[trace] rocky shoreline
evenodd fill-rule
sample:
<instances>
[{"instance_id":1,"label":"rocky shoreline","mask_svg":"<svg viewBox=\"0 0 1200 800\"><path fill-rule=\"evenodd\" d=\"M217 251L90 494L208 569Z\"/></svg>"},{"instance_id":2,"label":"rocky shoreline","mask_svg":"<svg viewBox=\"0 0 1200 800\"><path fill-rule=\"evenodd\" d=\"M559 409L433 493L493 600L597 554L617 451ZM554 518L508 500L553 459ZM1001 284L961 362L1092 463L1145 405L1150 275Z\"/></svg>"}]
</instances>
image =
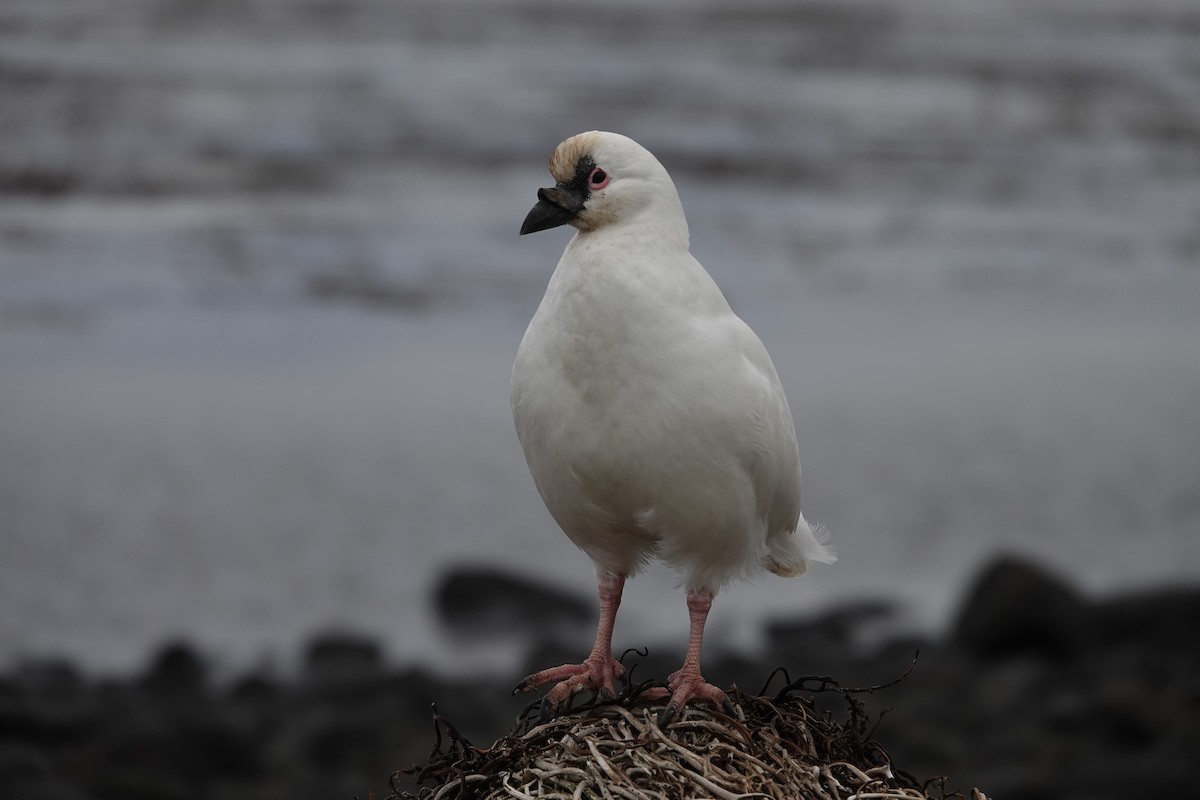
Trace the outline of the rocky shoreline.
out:
<instances>
[{"instance_id":1,"label":"rocky shoreline","mask_svg":"<svg viewBox=\"0 0 1200 800\"><path fill-rule=\"evenodd\" d=\"M874 735L900 768L921 779L946 774L949 789L978 786L993 797L1109 798L1176 794L1193 783L1195 743L1200 737L1200 587L1165 588L1098 601L1085 598L1069 584L1031 563L1002 558L984 570L967 596L952 631L940 640L903 636L864 648L855 633L865 624L878 625L889 609L876 604L842 610L817 619L771 625L762 655L711 657L705 671L714 682L756 693L778 666L793 680L807 674L831 677L844 687L883 685L905 672L920 652L912 671L895 685L862 696L868 712L878 720ZM528 699L508 696L517 675L448 679L424 669L389 666L376 641L334 633L311 641L298 675L286 678L253 672L228 681L215 681L205 656L183 642L165 645L140 675L118 680L93 678L62 661L29 662L0 674L0 796L43 800L345 798L387 795L392 771L424 760L433 742L430 705L480 747L507 733ZM491 601L497 625L510 605L527 617L538 607L554 609L560 625L584 613L578 604L548 602L543 589L510 577L466 573L454 575L456 607L442 605L443 619L468 623L471 591ZM637 680L665 677L678 657L671 648L650 647L648 655L627 654ZM575 656L552 638L531 649L529 666Z\"/></svg>"}]
</instances>

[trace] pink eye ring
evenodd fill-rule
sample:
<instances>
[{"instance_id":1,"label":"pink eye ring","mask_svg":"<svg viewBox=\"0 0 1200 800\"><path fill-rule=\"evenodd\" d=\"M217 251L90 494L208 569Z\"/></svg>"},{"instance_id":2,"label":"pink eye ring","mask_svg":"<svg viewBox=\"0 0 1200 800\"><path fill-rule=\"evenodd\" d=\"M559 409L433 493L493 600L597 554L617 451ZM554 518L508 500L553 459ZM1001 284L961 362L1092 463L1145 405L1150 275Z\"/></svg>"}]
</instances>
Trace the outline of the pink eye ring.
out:
<instances>
[{"instance_id":1,"label":"pink eye ring","mask_svg":"<svg viewBox=\"0 0 1200 800\"><path fill-rule=\"evenodd\" d=\"M593 169L588 178L588 189L595 190L601 189L608 185L610 178L609 174L601 168L598 167Z\"/></svg>"}]
</instances>

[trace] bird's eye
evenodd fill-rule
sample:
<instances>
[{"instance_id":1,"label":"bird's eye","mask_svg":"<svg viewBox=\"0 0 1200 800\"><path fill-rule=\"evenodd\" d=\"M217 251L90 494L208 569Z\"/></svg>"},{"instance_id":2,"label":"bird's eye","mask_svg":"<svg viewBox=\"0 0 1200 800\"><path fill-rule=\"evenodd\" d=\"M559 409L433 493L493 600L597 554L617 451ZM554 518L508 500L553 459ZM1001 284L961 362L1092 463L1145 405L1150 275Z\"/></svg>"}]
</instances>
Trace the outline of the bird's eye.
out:
<instances>
[{"instance_id":1,"label":"bird's eye","mask_svg":"<svg viewBox=\"0 0 1200 800\"><path fill-rule=\"evenodd\" d=\"M609 182L610 177L602 168L594 168L590 174L588 181L589 189L595 190L605 187Z\"/></svg>"}]
</instances>

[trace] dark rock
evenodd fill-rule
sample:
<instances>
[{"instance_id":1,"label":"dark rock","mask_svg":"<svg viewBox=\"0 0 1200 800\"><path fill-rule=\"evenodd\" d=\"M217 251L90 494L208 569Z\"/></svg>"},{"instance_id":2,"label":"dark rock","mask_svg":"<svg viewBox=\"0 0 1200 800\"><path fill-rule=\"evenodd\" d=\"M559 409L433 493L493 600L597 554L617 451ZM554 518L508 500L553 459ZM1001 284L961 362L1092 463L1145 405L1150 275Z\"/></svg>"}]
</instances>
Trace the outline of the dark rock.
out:
<instances>
[{"instance_id":1,"label":"dark rock","mask_svg":"<svg viewBox=\"0 0 1200 800\"><path fill-rule=\"evenodd\" d=\"M229 690L229 698L236 705L243 705L255 708L265 707L278 702L283 692L282 688L276 681L264 674L258 673L252 673L236 681Z\"/></svg>"},{"instance_id":2,"label":"dark rock","mask_svg":"<svg viewBox=\"0 0 1200 800\"><path fill-rule=\"evenodd\" d=\"M201 697L207 690L208 668L201 655L189 644L177 641L169 643L159 650L143 678L143 685L147 691L164 699L185 699Z\"/></svg>"},{"instance_id":3,"label":"dark rock","mask_svg":"<svg viewBox=\"0 0 1200 800\"><path fill-rule=\"evenodd\" d=\"M52 774L52 767L49 759L42 749L22 743L7 743L0 746L0 786L11 786L15 783L40 782L49 778Z\"/></svg>"},{"instance_id":4,"label":"dark rock","mask_svg":"<svg viewBox=\"0 0 1200 800\"><path fill-rule=\"evenodd\" d=\"M443 577L435 591L435 601L438 614L445 624L460 633L478 634L488 632L502 634L563 626L589 626L595 622L595 607L579 595L488 567L460 567L450 571Z\"/></svg>"},{"instance_id":5,"label":"dark rock","mask_svg":"<svg viewBox=\"0 0 1200 800\"><path fill-rule=\"evenodd\" d=\"M370 638L347 632L329 632L315 637L308 645L305 662L305 679L315 685L331 688L339 687L344 688L370 683L380 678L384 667L382 654L379 644Z\"/></svg>"},{"instance_id":6,"label":"dark rock","mask_svg":"<svg viewBox=\"0 0 1200 800\"><path fill-rule=\"evenodd\" d=\"M391 682L400 699L393 719L401 716L416 723L407 729L427 750L428 740L420 731L432 722L434 712L452 719L462 734L474 742L486 744L512 725L517 713L534 698L529 695L511 696L511 689L519 678L509 675L503 678L487 675L455 679L438 677L423 670L411 670L396 676Z\"/></svg>"},{"instance_id":7,"label":"dark rock","mask_svg":"<svg viewBox=\"0 0 1200 800\"><path fill-rule=\"evenodd\" d=\"M86 686L85 679L74 665L64 660L51 658L24 662L17 667L12 680L24 691L52 694L76 694Z\"/></svg>"},{"instance_id":8,"label":"dark rock","mask_svg":"<svg viewBox=\"0 0 1200 800\"><path fill-rule=\"evenodd\" d=\"M1184 587L1173 587L1127 595L1097 603L1093 616L1093 633L1098 643L1105 647L1126 643L1151 644L1185 650L1200 662L1200 589Z\"/></svg>"},{"instance_id":9,"label":"dark rock","mask_svg":"<svg viewBox=\"0 0 1200 800\"><path fill-rule=\"evenodd\" d=\"M767 622L764 630L768 647L775 657L786 663L792 663L815 652L844 651L854 647L864 640L868 629L886 622L895 612L894 604L888 601L871 599L846 605L818 615L794 619L776 619Z\"/></svg>"},{"instance_id":10,"label":"dark rock","mask_svg":"<svg viewBox=\"0 0 1200 800\"><path fill-rule=\"evenodd\" d=\"M260 767L260 750L253 732L217 703L164 704L151 697L131 696L119 707L114 707L109 726L93 744L93 761L103 775L111 775L123 785L146 779L151 785L161 787L163 796L169 796L180 786L199 787L210 781L233 778L243 779L256 775Z\"/></svg>"},{"instance_id":11,"label":"dark rock","mask_svg":"<svg viewBox=\"0 0 1200 800\"><path fill-rule=\"evenodd\" d=\"M9 679L0 684L0 739L13 739L24 742L50 745L70 743L86 737L103 723L103 709L91 688L75 668L58 659L23 663Z\"/></svg>"},{"instance_id":12,"label":"dark rock","mask_svg":"<svg viewBox=\"0 0 1200 800\"><path fill-rule=\"evenodd\" d=\"M987 566L971 588L954 628L952 644L975 656L982 658L1002 657L1031 652L1056 657L1075 655L1088 643L1090 619L1087 606L1073 588L1041 567L1019 558L1004 557Z\"/></svg>"},{"instance_id":13,"label":"dark rock","mask_svg":"<svg viewBox=\"0 0 1200 800\"><path fill-rule=\"evenodd\" d=\"M40 800L85 800L87 794L63 780L48 754L39 748L22 743L0 743L0 796L7 798L36 798Z\"/></svg>"},{"instance_id":14,"label":"dark rock","mask_svg":"<svg viewBox=\"0 0 1200 800\"><path fill-rule=\"evenodd\" d=\"M195 796L195 787L189 785L179 777L161 770L148 770L140 765L131 766L120 764L112 767L104 772L92 787L94 797L100 800L188 800Z\"/></svg>"},{"instance_id":15,"label":"dark rock","mask_svg":"<svg viewBox=\"0 0 1200 800\"><path fill-rule=\"evenodd\" d=\"M368 708L360 707L350 709L325 707L311 713L306 722L306 729L301 739L300 754L307 762L324 769L339 769L378 762L378 753L384 751L382 744L385 740L386 720Z\"/></svg>"}]
</instances>

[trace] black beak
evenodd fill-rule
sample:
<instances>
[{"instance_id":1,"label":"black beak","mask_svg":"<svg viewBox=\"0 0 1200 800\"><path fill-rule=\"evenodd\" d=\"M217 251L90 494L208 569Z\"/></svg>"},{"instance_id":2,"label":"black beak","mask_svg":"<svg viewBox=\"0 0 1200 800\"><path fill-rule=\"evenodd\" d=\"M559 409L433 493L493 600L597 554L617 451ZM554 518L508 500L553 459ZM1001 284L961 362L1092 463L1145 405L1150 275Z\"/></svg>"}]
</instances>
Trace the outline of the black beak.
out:
<instances>
[{"instance_id":1,"label":"black beak","mask_svg":"<svg viewBox=\"0 0 1200 800\"><path fill-rule=\"evenodd\" d=\"M529 212L520 229L520 235L541 231L560 226L573 220L584 207L586 196L580 192L560 186L538 189L538 202Z\"/></svg>"}]
</instances>

